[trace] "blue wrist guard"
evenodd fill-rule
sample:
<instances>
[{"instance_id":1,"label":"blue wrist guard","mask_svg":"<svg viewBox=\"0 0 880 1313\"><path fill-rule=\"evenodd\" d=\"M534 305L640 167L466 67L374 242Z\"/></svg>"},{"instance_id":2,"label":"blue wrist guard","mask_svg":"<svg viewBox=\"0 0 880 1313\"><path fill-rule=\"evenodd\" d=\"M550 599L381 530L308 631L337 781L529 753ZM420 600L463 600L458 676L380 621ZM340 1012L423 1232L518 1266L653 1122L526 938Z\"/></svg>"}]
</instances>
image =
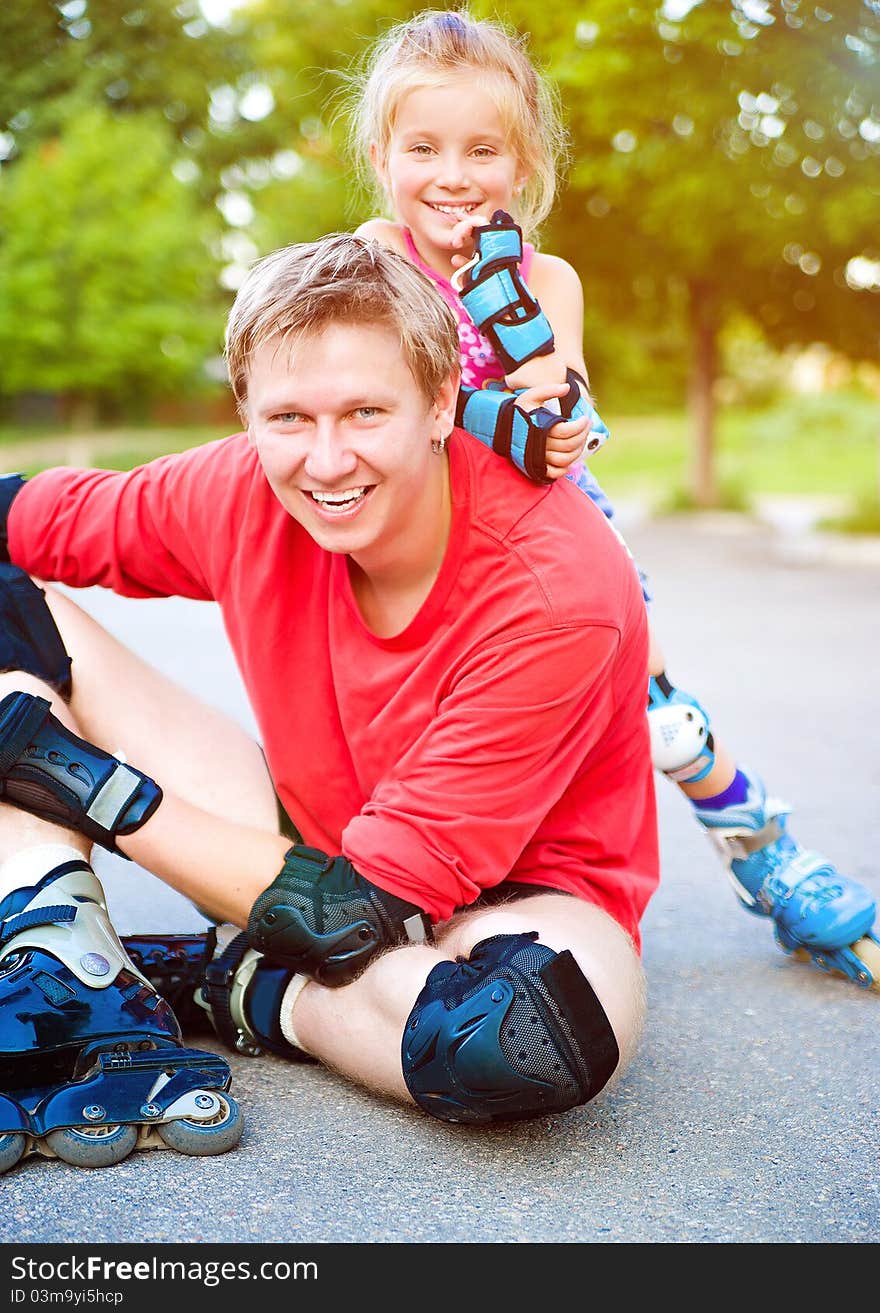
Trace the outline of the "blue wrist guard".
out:
<instances>
[{"instance_id":1,"label":"blue wrist guard","mask_svg":"<svg viewBox=\"0 0 880 1313\"><path fill-rule=\"evenodd\" d=\"M13 500L25 483L24 477L18 473L0 475L0 561L9 562L7 530L7 519Z\"/></svg>"},{"instance_id":2,"label":"blue wrist guard","mask_svg":"<svg viewBox=\"0 0 880 1313\"><path fill-rule=\"evenodd\" d=\"M523 254L522 231L505 211L499 210L493 214L490 224L473 230L475 254L472 260L453 276L452 283L472 321L490 342L506 372L510 372L534 357L550 354L554 348L554 336L550 325L539 304L522 279L519 268Z\"/></svg>"},{"instance_id":3,"label":"blue wrist guard","mask_svg":"<svg viewBox=\"0 0 880 1313\"><path fill-rule=\"evenodd\" d=\"M544 485L553 481L546 476L546 446L548 433L559 423L589 415L592 419L592 427L587 436L585 451L593 454L609 439L609 431L590 404L583 398L575 372L569 369L566 376L569 392L559 400L559 414L543 405L528 412L517 406L517 399L525 389L514 392L491 388L477 389L461 386L457 400L456 423L498 454L508 459L533 482Z\"/></svg>"}]
</instances>

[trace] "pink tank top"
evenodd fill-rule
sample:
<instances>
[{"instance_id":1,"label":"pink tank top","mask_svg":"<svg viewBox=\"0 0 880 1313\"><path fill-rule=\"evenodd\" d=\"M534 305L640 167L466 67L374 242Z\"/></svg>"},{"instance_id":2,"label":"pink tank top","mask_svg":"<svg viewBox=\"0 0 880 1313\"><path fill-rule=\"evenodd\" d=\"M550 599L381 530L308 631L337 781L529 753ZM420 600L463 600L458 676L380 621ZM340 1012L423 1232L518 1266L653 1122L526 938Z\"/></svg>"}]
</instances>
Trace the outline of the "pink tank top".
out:
<instances>
[{"instance_id":1,"label":"pink tank top","mask_svg":"<svg viewBox=\"0 0 880 1313\"><path fill-rule=\"evenodd\" d=\"M460 347L460 355L463 385L481 389L487 382L504 380L504 370L497 358L491 344L477 329L468 315L458 295L448 280L425 264L418 252L408 229L403 227L402 231L409 260L435 284L446 302L456 314ZM533 245L524 242L521 269L523 279L527 282L534 249Z\"/></svg>"}]
</instances>

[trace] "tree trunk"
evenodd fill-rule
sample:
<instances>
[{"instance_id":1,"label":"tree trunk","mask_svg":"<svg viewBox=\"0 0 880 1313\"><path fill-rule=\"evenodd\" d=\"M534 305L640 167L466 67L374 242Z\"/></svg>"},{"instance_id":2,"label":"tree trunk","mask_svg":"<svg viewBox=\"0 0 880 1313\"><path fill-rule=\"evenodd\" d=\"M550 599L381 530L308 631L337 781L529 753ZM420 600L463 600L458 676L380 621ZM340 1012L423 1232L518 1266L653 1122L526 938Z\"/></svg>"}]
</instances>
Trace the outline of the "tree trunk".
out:
<instances>
[{"instance_id":1,"label":"tree trunk","mask_svg":"<svg viewBox=\"0 0 880 1313\"><path fill-rule=\"evenodd\" d=\"M715 410L714 386L717 372L717 327L712 285L698 280L689 282L689 299L692 345L692 356L689 386L689 409L691 425L690 487L694 502L699 507L709 508L717 505L719 501L715 470L714 447Z\"/></svg>"}]
</instances>

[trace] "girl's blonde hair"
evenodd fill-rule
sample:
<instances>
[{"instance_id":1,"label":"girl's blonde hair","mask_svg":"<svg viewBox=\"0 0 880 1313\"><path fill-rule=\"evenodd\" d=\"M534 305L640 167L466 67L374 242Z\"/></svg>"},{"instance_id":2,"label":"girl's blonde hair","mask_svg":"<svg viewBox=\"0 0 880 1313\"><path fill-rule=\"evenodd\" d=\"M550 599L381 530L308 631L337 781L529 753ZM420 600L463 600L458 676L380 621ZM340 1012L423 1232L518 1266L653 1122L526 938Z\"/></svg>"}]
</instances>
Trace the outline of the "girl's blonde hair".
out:
<instances>
[{"instance_id":1,"label":"girl's blonde hair","mask_svg":"<svg viewBox=\"0 0 880 1313\"><path fill-rule=\"evenodd\" d=\"M360 175L381 206L388 200L369 164L371 144L375 143L380 159L386 157L401 101L411 90L445 85L460 72L473 72L496 103L507 132L510 148L529 177L513 204L514 216L526 232L532 235L553 207L558 171L565 157L566 139L555 90L538 72L525 50L525 39L496 21L474 19L464 8L455 10L425 10L406 22L395 25L373 45L348 97L351 146Z\"/></svg>"}]
</instances>

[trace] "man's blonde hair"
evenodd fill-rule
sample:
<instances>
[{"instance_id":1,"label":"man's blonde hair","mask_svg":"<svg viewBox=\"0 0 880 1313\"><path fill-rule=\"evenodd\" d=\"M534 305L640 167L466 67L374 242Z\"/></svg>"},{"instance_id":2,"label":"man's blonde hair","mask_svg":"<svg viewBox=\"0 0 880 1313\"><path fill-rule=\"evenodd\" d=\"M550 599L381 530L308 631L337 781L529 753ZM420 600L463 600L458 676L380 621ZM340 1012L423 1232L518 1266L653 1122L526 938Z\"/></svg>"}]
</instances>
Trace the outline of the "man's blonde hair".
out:
<instances>
[{"instance_id":1,"label":"man's blonde hair","mask_svg":"<svg viewBox=\"0 0 880 1313\"><path fill-rule=\"evenodd\" d=\"M395 25L372 46L360 75L354 78L347 100L350 117L350 145L361 178L382 206L388 201L369 164L371 144L375 143L380 162L385 160L401 102L411 90L448 85L461 72L473 73L496 104L514 157L529 177L512 206L515 217L527 234L533 233L551 210L555 197L557 174L567 150L556 90L541 76L526 52L524 39L498 22L474 19L464 8L456 10L425 10L408 21Z\"/></svg>"},{"instance_id":2,"label":"man's blonde hair","mask_svg":"<svg viewBox=\"0 0 880 1313\"><path fill-rule=\"evenodd\" d=\"M313 242L296 244L274 251L251 268L240 287L228 317L225 350L229 380L240 415L246 419L249 368L254 352L267 341L278 338L287 346L317 335L335 323L385 326L400 338L402 353L416 383L428 400L433 400L444 382L460 370L460 357L456 317L429 279L404 257L374 241L339 232Z\"/></svg>"}]
</instances>

